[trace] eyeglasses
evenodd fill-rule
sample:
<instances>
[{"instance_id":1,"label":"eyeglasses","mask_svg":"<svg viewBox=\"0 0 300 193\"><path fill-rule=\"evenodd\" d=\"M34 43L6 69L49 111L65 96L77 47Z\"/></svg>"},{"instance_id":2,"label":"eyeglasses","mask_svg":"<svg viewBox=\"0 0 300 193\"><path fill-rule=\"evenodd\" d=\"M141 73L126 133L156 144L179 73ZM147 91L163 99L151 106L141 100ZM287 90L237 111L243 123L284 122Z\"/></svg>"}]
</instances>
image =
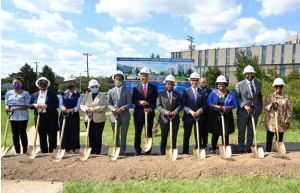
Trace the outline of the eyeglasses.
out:
<instances>
[{"instance_id":1,"label":"eyeglasses","mask_svg":"<svg viewBox=\"0 0 300 193\"><path fill-rule=\"evenodd\" d=\"M194 82L198 82L200 80L196 79L191 79L190 81Z\"/></svg>"},{"instance_id":2,"label":"eyeglasses","mask_svg":"<svg viewBox=\"0 0 300 193\"><path fill-rule=\"evenodd\" d=\"M100 88L97 86L92 86L89 88Z\"/></svg>"},{"instance_id":3,"label":"eyeglasses","mask_svg":"<svg viewBox=\"0 0 300 193\"><path fill-rule=\"evenodd\" d=\"M285 86L281 85L276 85L273 87L277 88L281 88L281 89Z\"/></svg>"}]
</instances>

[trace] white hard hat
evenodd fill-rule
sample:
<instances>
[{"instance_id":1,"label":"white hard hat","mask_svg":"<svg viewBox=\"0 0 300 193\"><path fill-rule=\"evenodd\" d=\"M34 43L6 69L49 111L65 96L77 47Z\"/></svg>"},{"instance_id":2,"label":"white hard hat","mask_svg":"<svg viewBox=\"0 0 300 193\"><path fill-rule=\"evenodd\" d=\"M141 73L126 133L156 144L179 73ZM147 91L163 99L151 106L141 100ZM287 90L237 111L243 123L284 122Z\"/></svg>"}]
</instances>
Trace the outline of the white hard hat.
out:
<instances>
[{"instance_id":1,"label":"white hard hat","mask_svg":"<svg viewBox=\"0 0 300 193\"><path fill-rule=\"evenodd\" d=\"M142 74L148 74L149 75L150 74L150 70L146 67L143 67L140 72L139 75Z\"/></svg>"},{"instance_id":2,"label":"white hard hat","mask_svg":"<svg viewBox=\"0 0 300 193\"><path fill-rule=\"evenodd\" d=\"M227 83L227 80L225 76L223 75L219 75L217 78L215 83Z\"/></svg>"},{"instance_id":3,"label":"white hard hat","mask_svg":"<svg viewBox=\"0 0 300 193\"><path fill-rule=\"evenodd\" d=\"M251 65L247 65L244 69L243 74L250 73L255 73L255 71L254 69Z\"/></svg>"},{"instance_id":4,"label":"white hard hat","mask_svg":"<svg viewBox=\"0 0 300 193\"><path fill-rule=\"evenodd\" d=\"M124 78L122 79L125 79L123 72L119 70L117 70L112 77L113 81L114 80L116 75L120 75Z\"/></svg>"},{"instance_id":5,"label":"white hard hat","mask_svg":"<svg viewBox=\"0 0 300 193\"><path fill-rule=\"evenodd\" d=\"M168 80L169 81L175 83L175 77L173 75L170 75L166 76L166 77L164 81L165 84Z\"/></svg>"},{"instance_id":6,"label":"white hard hat","mask_svg":"<svg viewBox=\"0 0 300 193\"><path fill-rule=\"evenodd\" d=\"M92 87L93 86L100 86L97 80L95 79L91 79L89 82L88 88Z\"/></svg>"},{"instance_id":7,"label":"white hard hat","mask_svg":"<svg viewBox=\"0 0 300 193\"><path fill-rule=\"evenodd\" d=\"M67 74L64 78L64 82L71 81L72 81L76 80L75 76L71 74Z\"/></svg>"},{"instance_id":8,"label":"white hard hat","mask_svg":"<svg viewBox=\"0 0 300 193\"><path fill-rule=\"evenodd\" d=\"M284 80L281 78L276 78L273 82L272 86L275 87L273 86L280 85L285 85Z\"/></svg>"},{"instance_id":9,"label":"white hard hat","mask_svg":"<svg viewBox=\"0 0 300 193\"><path fill-rule=\"evenodd\" d=\"M37 79L35 83L35 85L39 88L38 82L41 80L46 80L48 83L47 87L51 86L50 85L50 81L45 77L41 77Z\"/></svg>"},{"instance_id":10,"label":"white hard hat","mask_svg":"<svg viewBox=\"0 0 300 193\"><path fill-rule=\"evenodd\" d=\"M200 77L199 73L195 72L194 72L190 75L189 80L192 79L200 79Z\"/></svg>"}]
</instances>

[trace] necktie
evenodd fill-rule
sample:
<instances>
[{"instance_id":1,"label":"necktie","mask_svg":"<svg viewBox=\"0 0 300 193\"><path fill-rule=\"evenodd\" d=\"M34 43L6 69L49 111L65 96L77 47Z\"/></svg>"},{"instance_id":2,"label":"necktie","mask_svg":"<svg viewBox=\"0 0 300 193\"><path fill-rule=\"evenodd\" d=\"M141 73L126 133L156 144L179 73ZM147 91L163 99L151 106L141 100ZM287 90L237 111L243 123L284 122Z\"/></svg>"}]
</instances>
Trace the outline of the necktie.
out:
<instances>
[{"instance_id":1,"label":"necktie","mask_svg":"<svg viewBox=\"0 0 300 193\"><path fill-rule=\"evenodd\" d=\"M147 91L146 84L143 84L143 92L146 99L147 96Z\"/></svg>"},{"instance_id":2,"label":"necktie","mask_svg":"<svg viewBox=\"0 0 300 193\"><path fill-rule=\"evenodd\" d=\"M251 80L250 82L250 86L252 94L252 97L254 97L255 93L255 91Z\"/></svg>"},{"instance_id":3,"label":"necktie","mask_svg":"<svg viewBox=\"0 0 300 193\"><path fill-rule=\"evenodd\" d=\"M197 104L197 89L198 88L194 89L195 104L196 102Z\"/></svg>"},{"instance_id":4,"label":"necktie","mask_svg":"<svg viewBox=\"0 0 300 193\"><path fill-rule=\"evenodd\" d=\"M121 90L120 88L117 88L117 94L118 100L120 100Z\"/></svg>"},{"instance_id":5,"label":"necktie","mask_svg":"<svg viewBox=\"0 0 300 193\"><path fill-rule=\"evenodd\" d=\"M172 101L172 92L166 92L168 93L168 97L170 105L171 107Z\"/></svg>"}]
</instances>

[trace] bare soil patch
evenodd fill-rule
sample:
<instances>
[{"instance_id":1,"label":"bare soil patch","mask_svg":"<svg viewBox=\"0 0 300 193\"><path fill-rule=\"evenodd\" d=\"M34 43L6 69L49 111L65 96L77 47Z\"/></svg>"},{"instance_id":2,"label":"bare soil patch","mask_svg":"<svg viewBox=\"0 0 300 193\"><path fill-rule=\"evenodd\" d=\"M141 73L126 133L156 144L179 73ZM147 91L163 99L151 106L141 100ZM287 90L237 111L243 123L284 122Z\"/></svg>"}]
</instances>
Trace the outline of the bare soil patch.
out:
<instances>
[{"instance_id":1,"label":"bare soil patch","mask_svg":"<svg viewBox=\"0 0 300 193\"><path fill-rule=\"evenodd\" d=\"M232 159L226 160L222 159L217 155L210 155L204 160L196 160L192 155L179 155L178 160L174 161L170 161L164 156L133 156L121 157L116 161L111 161L108 157L103 155L99 156L91 156L87 161L83 162L78 159L78 155L65 155L64 159L58 163L52 162L50 155L38 155L35 160L31 160L25 155L12 156L7 156L2 159L1 169L2 171L1 178L7 180L27 180L50 181L64 181L73 179L84 180L95 180L99 181L114 180L142 180L152 178L175 178L179 179L190 178L207 178L213 176L258 176L265 177L272 176L279 177L288 176L300 178L300 152L291 152L287 154L288 158L283 159L274 153L269 154L263 159L259 159L251 158L251 154L233 155Z\"/></svg>"}]
</instances>

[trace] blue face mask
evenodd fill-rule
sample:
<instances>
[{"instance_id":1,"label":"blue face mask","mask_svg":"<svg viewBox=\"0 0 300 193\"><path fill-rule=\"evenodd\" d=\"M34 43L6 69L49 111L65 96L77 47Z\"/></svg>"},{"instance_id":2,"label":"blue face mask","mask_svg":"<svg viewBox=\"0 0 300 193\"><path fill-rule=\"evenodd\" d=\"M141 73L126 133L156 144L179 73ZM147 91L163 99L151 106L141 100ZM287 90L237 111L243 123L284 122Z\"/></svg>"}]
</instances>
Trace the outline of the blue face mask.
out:
<instances>
[{"instance_id":1,"label":"blue face mask","mask_svg":"<svg viewBox=\"0 0 300 193\"><path fill-rule=\"evenodd\" d=\"M22 85L16 84L17 85L13 85L13 89L16 90L21 90L22 89Z\"/></svg>"},{"instance_id":2,"label":"blue face mask","mask_svg":"<svg viewBox=\"0 0 300 193\"><path fill-rule=\"evenodd\" d=\"M91 93L94 94L98 93L99 91L99 87L93 87L91 88L90 89Z\"/></svg>"}]
</instances>

